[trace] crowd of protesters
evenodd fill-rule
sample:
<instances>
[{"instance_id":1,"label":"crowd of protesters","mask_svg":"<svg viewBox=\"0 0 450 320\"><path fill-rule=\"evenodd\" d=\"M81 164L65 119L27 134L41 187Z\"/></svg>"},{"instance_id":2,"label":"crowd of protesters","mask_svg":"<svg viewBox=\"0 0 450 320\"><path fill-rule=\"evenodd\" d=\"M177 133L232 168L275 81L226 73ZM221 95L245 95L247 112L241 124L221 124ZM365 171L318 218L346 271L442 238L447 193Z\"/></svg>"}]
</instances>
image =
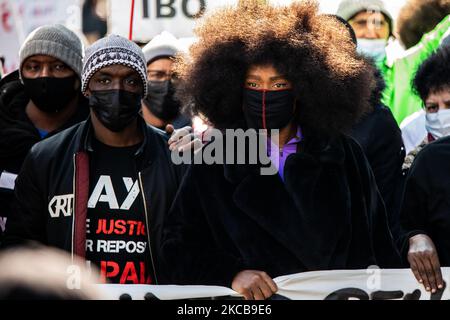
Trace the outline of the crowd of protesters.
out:
<instances>
[{"instance_id":1,"label":"crowd of protesters","mask_svg":"<svg viewBox=\"0 0 450 320\"><path fill-rule=\"evenodd\" d=\"M57 248L98 273L97 283L218 285L230 287L248 299L269 299L278 289L272 278L305 271L366 268L375 264L382 268L409 268L427 291L435 292L444 286L440 268L450 265L450 146L450 12L450 0L409 0L402 9L396 24L382 0L341 0L336 15L321 14L314 0L296 1L286 6L273 6L254 0L240 2L236 7L220 9L206 17L195 30L197 41L185 53L177 38L165 31L142 47L118 35L104 36L103 23L96 41L84 49L77 35L62 25L47 25L37 28L26 38L19 52L20 68L0 79L0 265L19 264L22 257L51 262L63 254L47 252L40 246ZM230 129L257 132L267 139L275 129L279 137L264 144L276 174L261 175L262 162L174 163L173 153L199 153L218 141L205 138L209 130L224 132ZM408 50L394 56L388 48L397 40ZM209 126L206 132L195 130L194 116ZM16 268L9 268L8 276L0 276L0 283L10 283ZM17 296L17 292L0 290L0 297ZM25 292L33 297L40 282L35 280L33 289ZM233 158L234 150L225 149L225 157ZM23 267L16 270L32 277ZM82 293L74 298L90 298ZM227 144L227 135L220 143Z\"/></svg>"}]
</instances>

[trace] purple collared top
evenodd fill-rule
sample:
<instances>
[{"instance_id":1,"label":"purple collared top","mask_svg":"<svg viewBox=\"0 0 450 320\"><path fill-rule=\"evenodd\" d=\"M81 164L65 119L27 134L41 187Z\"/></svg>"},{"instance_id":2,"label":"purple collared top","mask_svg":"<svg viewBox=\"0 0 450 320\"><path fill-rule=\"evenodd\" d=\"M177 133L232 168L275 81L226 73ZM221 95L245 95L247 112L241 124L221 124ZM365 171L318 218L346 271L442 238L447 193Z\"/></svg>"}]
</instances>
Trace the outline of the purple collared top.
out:
<instances>
[{"instance_id":1,"label":"purple collared top","mask_svg":"<svg viewBox=\"0 0 450 320\"><path fill-rule=\"evenodd\" d=\"M268 153L271 160L273 164L278 170L279 175L284 183L284 170L285 162L289 155L297 152L297 144L302 140L302 134L299 126L297 129L296 135L291 139L281 148L280 148L270 140L270 144L268 146ZM279 152L272 152L272 150L276 150Z\"/></svg>"}]
</instances>

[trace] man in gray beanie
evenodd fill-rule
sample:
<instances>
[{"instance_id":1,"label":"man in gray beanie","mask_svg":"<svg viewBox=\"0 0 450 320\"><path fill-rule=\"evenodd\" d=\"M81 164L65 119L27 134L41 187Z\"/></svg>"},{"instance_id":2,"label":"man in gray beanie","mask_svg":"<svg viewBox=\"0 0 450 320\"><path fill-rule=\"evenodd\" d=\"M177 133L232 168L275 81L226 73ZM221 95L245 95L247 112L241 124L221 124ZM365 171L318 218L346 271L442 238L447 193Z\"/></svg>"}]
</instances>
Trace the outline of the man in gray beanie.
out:
<instances>
[{"instance_id":1,"label":"man in gray beanie","mask_svg":"<svg viewBox=\"0 0 450 320\"><path fill-rule=\"evenodd\" d=\"M182 106L181 102L175 98L176 86L177 79L173 72L173 67L174 59L177 55L183 53L178 39L168 32L165 31L155 37L143 48L146 64L148 79L147 87L149 91L142 101L142 115L147 123L160 129L165 129L168 124L172 125L176 129L191 125L191 119L181 113Z\"/></svg>"},{"instance_id":2,"label":"man in gray beanie","mask_svg":"<svg viewBox=\"0 0 450 320\"><path fill-rule=\"evenodd\" d=\"M0 244L6 221L9 215L15 179L22 166L25 156L34 144L86 119L89 112L87 100L81 94L80 88L81 84L82 44L76 34L62 25L44 25L36 29L26 38L19 52L20 66L18 70L6 76L0 83Z\"/></svg>"},{"instance_id":3,"label":"man in gray beanie","mask_svg":"<svg viewBox=\"0 0 450 320\"><path fill-rule=\"evenodd\" d=\"M393 26L392 17L386 8L383 0L342 0L339 5L337 15L348 21L354 30L358 44L358 51L372 57L376 60L381 61L385 56L385 49L388 39L392 34Z\"/></svg>"},{"instance_id":4,"label":"man in gray beanie","mask_svg":"<svg viewBox=\"0 0 450 320\"><path fill-rule=\"evenodd\" d=\"M12 217L7 222L5 244L9 245L27 240L33 240L63 249L87 260L101 269L101 281L123 284L150 284L164 283L165 276L159 266L159 249L164 217L171 205L184 172L184 167L173 164L168 147L166 133L146 125L139 113L142 99L146 93L147 76L145 59L141 49L134 43L120 36L111 35L96 42L86 49L82 72L81 92L89 99L90 113L89 119L35 146L24 163L24 168L18 176L15 191L16 205Z\"/></svg>"},{"instance_id":5,"label":"man in gray beanie","mask_svg":"<svg viewBox=\"0 0 450 320\"><path fill-rule=\"evenodd\" d=\"M78 37L71 31L62 25L54 25L44 26L36 29L26 39L19 52L20 67L18 71L26 92L29 96L32 104L44 114L59 115L69 113L75 109L77 104L75 97L78 97L80 82L80 77L82 58L82 44ZM47 131L54 128L39 128Z\"/></svg>"}]
</instances>

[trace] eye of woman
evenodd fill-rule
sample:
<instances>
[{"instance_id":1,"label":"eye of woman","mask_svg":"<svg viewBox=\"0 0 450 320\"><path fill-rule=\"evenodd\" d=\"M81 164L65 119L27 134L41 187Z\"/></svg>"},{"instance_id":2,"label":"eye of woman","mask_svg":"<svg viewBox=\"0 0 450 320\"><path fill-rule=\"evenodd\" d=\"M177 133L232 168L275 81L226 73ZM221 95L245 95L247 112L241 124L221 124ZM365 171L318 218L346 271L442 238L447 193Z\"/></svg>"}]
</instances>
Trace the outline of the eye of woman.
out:
<instances>
[{"instance_id":1,"label":"eye of woman","mask_svg":"<svg viewBox=\"0 0 450 320\"><path fill-rule=\"evenodd\" d=\"M275 87L277 89L282 89L287 87L288 85L288 83L284 82L278 82L274 84L273 87Z\"/></svg>"},{"instance_id":2,"label":"eye of woman","mask_svg":"<svg viewBox=\"0 0 450 320\"><path fill-rule=\"evenodd\" d=\"M255 82L249 81L246 82L246 87L249 88L257 88L258 86L259 85Z\"/></svg>"},{"instance_id":3,"label":"eye of woman","mask_svg":"<svg viewBox=\"0 0 450 320\"><path fill-rule=\"evenodd\" d=\"M431 105L426 105L426 111L429 113L433 113L438 111L438 105L434 104L429 104Z\"/></svg>"}]
</instances>

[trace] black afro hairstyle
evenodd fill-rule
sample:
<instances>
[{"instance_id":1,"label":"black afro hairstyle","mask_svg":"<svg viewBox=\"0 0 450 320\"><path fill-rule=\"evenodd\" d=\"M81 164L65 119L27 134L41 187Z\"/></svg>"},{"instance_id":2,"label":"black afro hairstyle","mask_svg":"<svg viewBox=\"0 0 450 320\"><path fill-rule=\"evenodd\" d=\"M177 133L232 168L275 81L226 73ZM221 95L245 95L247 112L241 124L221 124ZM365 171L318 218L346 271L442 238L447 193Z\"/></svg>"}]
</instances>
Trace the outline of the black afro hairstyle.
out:
<instances>
[{"instance_id":1,"label":"black afro hairstyle","mask_svg":"<svg viewBox=\"0 0 450 320\"><path fill-rule=\"evenodd\" d=\"M419 66L413 81L413 87L416 92L421 98L423 103L431 93L437 92L450 86L450 48L446 47L441 47Z\"/></svg>"},{"instance_id":2,"label":"black afro hairstyle","mask_svg":"<svg viewBox=\"0 0 450 320\"><path fill-rule=\"evenodd\" d=\"M325 14L330 17L334 17L338 22L342 23L342 24L347 30L348 31L353 43L356 45L357 45L357 38L354 30L350 23L346 20L338 15L332 14Z\"/></svg>"},{"instance_id":3,"label":"black afro hairstyle","mask_svg":"<svg viewBox=\"0 0 450 320\"><path fill-rule=\"evenodd\" d=\"M328 134L347 132L362 115L370 110L369 98L375 83L372 67L357 55L354 44L345 26L332 16L318 14L318 4L314 1L295 2L289 6L273 6L262 4L256 0L240 3L236 8L227 8L217 11L205 19L196 32L200 40L190 48L190 60L177 60L176 68L181 78L179 93L180 100L192 102L194 113L201 113L218 129L245 127L242 105L243 89L247 71L251 65L272 65L291 82L297 99L296 118L302 129Z\"/></svg>"}]
</instances>

